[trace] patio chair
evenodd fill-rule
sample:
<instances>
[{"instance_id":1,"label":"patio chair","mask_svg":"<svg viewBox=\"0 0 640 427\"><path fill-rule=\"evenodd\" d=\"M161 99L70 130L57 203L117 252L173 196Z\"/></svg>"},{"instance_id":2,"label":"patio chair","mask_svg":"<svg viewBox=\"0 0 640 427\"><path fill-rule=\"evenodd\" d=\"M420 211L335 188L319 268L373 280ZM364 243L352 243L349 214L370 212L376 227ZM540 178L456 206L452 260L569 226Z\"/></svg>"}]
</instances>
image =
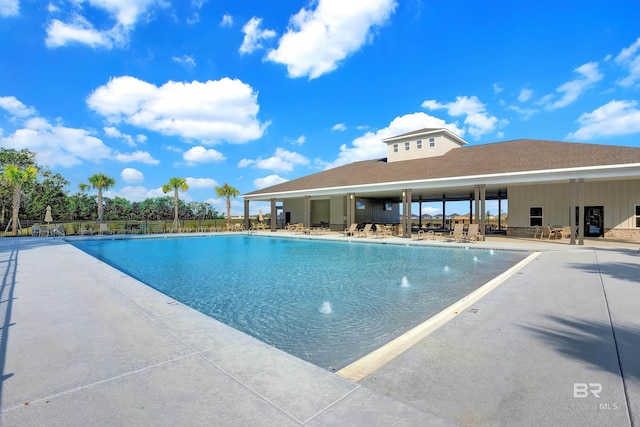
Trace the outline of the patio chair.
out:
<instances>
[{"instance_id":1,"label":"patio chair","mask_svg":"<svg viewBox=\"0 0 640 427\"><path fill-rule=\"evenodd\" d=\"M484 235L480 234L479 228L479 224L475 223L477 224L470 224L468 229L466 233L464 233L464 240L472 242L483 241L484 241Z\"/></svg>"},{"instance_id":2,"label":"patio chair","mask_svg":"<svg viewBox=\"0 0 640 427\"><path fill-rule=\"evenodd\" d=\"M39 226L35 225L33 226L32 227L32 236L40 236L41 230Z\"/></svg>"},{"instance_id":3,"label":"patio chair","mask_svg":"<svg viewBox=\"0 0 640 427\"><path fill-rule=\"evenodd\" d=\"M453 240L457 241L463 238L464 232L464 223L456 223L453 230L451 231L449 235L448 240Z\"/></svg>"},{"instance_id":4,"label":"patio chair","mask_svg":"<svg viewBox=\"0 0 640 427\"><path fill-rule=\"evenodd\" d=\"M94 227L88 224L85 226L86 225L81 225L78 231L79 234L82 235L93 235L94 233Z\"/></svg>"},{"instance_id":5,"label":"patio chair","mask_svg":"<svg viewBox=\"0 0 640 427\"><path fill-rule=\"evenodd\" d=\"M111 232L108 227L108 224L104 223L100 223L99 226L99 234L103 234L103 235L107 234L111 234Z\"/></svg>"},{"instance_id":6,"label":"patio chair","mask_svg":"<svg viewBox=\"0 0 640 427\"><path fill-rule=\"evenodd\" d=\"M545 237L550 240L551 239L557 239L559 235L556 230L552 230L550 226L542 226L542 230L540 240L544 239Z\"/></svg>"},{"instance_id":7,"label":"patio chair","mask_svg":"<svg viewBox=\"0 0 640 427\"><path fill-rule=\"evenodd\" d=\"M356 234L357 230L358 223L352 223L350 227L345 229L342 234L345 236L353 236Z\"/></svg>"},{"instance_id":8,"label":"patio chair","mask_svg":"<svg viewBox=\"0 0 640 427\"><path fill-rule=\"evenodd\" d=\"M568 239L570 238L572 233L571 230L571 226L564 226L562 229L561 234L561 238L564 239Z\"/></svg>"},{"instance_id":9,"label":"patio chair","mask_svg":"<svg viewBox=\"0 0 640 427\"><path fill-rule=\"evenodd\" d=\"M375 235L376 237L383 238L391 235L390 231L385 225L381 224L376 224Z\"/></svg>"},{"instance_id":10,"label":"patio chair","mask_svg":"<svg viewBox=\"0 0 640 427\"><path fill-rule=\"evenodd\" d=\"M542 228L539 226L534 226L534 230L533 239L542 239Z\"/></svg>"},{"instance_id":11,"label":"patio chair","mask_svg":"<svg viewBox=\"0 0 640 427\"><path fill-rule=\"evenodd\" d=\"M368 223L369 224L365 224L365 225L362 229L358 230L358 237L370 237L372 234L372 224Z\"/></svg>"}]
</instances>

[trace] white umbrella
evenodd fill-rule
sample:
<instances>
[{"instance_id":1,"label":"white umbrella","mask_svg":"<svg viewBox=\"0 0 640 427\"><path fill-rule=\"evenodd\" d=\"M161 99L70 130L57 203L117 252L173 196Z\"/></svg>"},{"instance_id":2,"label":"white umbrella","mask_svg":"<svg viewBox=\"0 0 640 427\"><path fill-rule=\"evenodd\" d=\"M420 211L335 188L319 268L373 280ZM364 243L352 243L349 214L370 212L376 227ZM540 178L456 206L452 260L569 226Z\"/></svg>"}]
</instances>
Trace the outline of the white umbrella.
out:
<instances>
[{"instance_id":1,"label":"white umbrella","mask_svg":"<svg viewBox=\"0 0 640 427\"><path fill-rule=\"evenodd\" d=\"M264 219L263 216L262 210L259 210L258 218L259 222L263 222Z\"/></svg>"},{"instance_id":2,"label":"white umbrella","mask_svg":"<svg viewBox=\"0 0 640 427\"><path fill-rule=\"evenodd\" d=\"M49 223L53 222L52 214L51 211L52 209L50 205L48 205L46 209L46 212L44 220L45 222Z\"/></svg>"}]
</instances>

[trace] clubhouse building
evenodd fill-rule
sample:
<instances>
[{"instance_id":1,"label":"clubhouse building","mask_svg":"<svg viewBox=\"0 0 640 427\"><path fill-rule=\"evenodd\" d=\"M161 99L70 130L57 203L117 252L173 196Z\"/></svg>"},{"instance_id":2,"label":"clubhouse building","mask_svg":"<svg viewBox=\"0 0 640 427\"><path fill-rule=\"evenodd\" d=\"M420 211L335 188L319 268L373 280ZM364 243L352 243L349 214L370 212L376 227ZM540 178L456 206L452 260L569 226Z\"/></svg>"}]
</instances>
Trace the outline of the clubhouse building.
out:
<instances>
[{"instance_id":1,"label":"clubhouse building","mask_svg":"<svg viewBox=\"0 0 640 427\"><path fill-rule=\"evenodd\" d=\"M586 236L640 241L640 148L526 139L471 146L465 141L446 129L427 128L384 139L387 147L387 158L356 162L244 194L245 222L248 227L249 205L252 201L271 202L272 219L280 209L284 223L302 223L305 227L322 226L342 231L352 223L399 224L402 236L410 238L412 229L412 206L426 202L442 203L443 219L446 214L446 202L469 201L470 221L480 223L480 230L484 230L487 223L485 204L487 200L508 201L508 226L505 233L515 236L532 236L537 226L573 226L577 232L571 236L571 242L582 242ZM276 231L277 221L271 220L271 230Z\"/></svg>"}]
</instances>

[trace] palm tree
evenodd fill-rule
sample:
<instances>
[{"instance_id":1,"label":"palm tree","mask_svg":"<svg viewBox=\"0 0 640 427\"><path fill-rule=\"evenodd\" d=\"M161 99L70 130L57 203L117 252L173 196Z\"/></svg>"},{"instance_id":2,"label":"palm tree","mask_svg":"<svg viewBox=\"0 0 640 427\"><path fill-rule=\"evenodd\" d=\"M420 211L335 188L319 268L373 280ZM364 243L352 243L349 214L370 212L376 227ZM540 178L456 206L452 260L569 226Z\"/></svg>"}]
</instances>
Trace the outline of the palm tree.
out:
<instances>
[{"instance_id":1,"label":"palm tree","mask_svg":"<svg viewBox=\"0 0 640 427\"><path fill-rule=\"evenodd\" d=\"M88 180L93 188L98 190L97 205L98 203L98 222L103 223L103 214L102 191L106 190L115 185L115 179L109 177L102 173L98 173L88 178ZM87 188L82 187L82 183L79 187L82 191Z\"/></svg>"},{"instance_id":2,"label":"palm tree","mask_svg":"<svg viewBox=\"0 0 640 427\"><path fill-rule=\"evenodd\" d=\"M175 229L179 228L178 205L179 207L179 191L186 191L189 187L184 178L170 178L169 183L163 185L162 190L165 193L167 193L174 189L174 219L172 227L172 231Z\"/></svg>"},{"instance_id":3,"label":"palm tree","mask_svg":"<svg viewBox=\"0 0 640 427\"><path fill-rule=\"evenodd\" d=\"M5 180L13 191L12 216L12 233L17 236L18 232L19 218L18 219L21 195L25 185L35 180L38 173L37 167L30 165L23 168L15 164L9 164L4 169L2 176L3 180Z\"/></svg>"},{"instance_id":4,"label":"palm tree","mask_svg":"<svg viewBox=\"0 0 640 427\"><path fill-rule=\"evenodd\" d=\"M237 189L231 186L224 182L224 185L215 187L217 195L220 197L226 197L227 219L227 230L230 230L231 226L231 197L236 197L241 193Z\"/></svg>"}]
</instances>

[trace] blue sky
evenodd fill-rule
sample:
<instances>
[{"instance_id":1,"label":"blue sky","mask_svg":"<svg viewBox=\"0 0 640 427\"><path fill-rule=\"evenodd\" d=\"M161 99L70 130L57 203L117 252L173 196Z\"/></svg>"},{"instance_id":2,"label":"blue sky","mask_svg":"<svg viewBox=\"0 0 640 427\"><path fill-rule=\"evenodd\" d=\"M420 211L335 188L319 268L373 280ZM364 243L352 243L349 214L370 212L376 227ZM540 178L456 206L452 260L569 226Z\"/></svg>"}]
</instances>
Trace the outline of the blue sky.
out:
<instances>
[{"instance_id":1,"label":"blue sky","mask_svg":"<svg viewBox=\"0 0 640 427\"><path fill-rule=\"evenodd\" d=\"M185 177L191 188L180 196L184 201L208 201L221 212L225 202L216 198L214 186L227 182L244 193L354 161L386 156L383 138L426 127L447 127L473 145L522 138L561 140L640 147L640 6L636 1L499 1L488 2L407 0L315 1L125 0L0 0L0 147L35 150L39 162L68 178L72 194L96 172L114 177L117 185L105 195L137 201L163 195L160 187L172 177ZM242 199L234 200L233 213L242 213ZM438 213L438 206L424 208L430 213ZM252 203L252 212L265 207Z\"/></svg>"}]
</instances>

